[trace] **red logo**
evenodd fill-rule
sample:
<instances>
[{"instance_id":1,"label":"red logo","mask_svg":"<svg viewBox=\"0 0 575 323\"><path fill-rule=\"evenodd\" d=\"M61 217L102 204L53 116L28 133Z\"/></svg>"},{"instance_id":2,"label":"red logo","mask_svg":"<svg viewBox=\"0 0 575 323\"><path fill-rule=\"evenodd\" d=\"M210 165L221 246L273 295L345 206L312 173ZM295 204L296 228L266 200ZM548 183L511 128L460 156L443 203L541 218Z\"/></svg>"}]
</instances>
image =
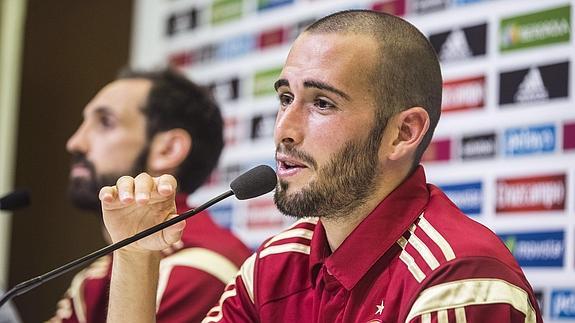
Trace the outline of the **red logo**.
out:
<instances>
[{"instance_id":1,"label":"red logo","mask_svg":"<svg viewBox=\"0 0 575 323\"><path fill-rule=\"evenodd\" d=\"M262 49L264 48L281 45L284 41L286 33L285 29L282 27L264 31L258 36L258 48Z\"/></svg>"},{"instance_id":2,"label":"red logo","mask_svg":"<svg viewBox=\"0 0 575 323\"><path fill-rule=\"evenodd\" d=\"M386 0L388 1L378 1L372 4L371 9L375 11L383 12L395 15L402 16L405 14L406 9L405 0L390 0L392 1Z\"/></svg>"},{"instance_id":3,"label":"red logo","mask_svg":"<svg viewBox=\"0 0 575 323\"><path fill-rule=\"evenodd\" d=\"M443 112L459 111L473 109L478 109L483 108L485 99L485 76L478 76L480 77L467 78L444 82L443 86L442 109Z\"/></svg>"},{"instance_id":4,"label":"red logo","mask_svg":"<svg viewBox=\"0 0 575 323\"><path fill-rule=\"evenodd\" d=\"M558 174L556 175L497 179L497 191L496 212L514 212L537 211L565 210L566 184L566 174Z\"/></svg>"},{"instance_id":5,"label":"red logo","mask_svg":"<svg viewBox=\"0 0 575 323\"><path fill-rule=\"evenodd\" d=\"M575 149L575 123L571 123L567 124L564 124L563 131L563 148L564 150L568 150Z\"/></svg>"},{"instance_id":6,"label":"red logo","mask_svg":"<svg viewBox=\"0 0 575 323\"><path fill-rule=\"evenodd\" d=\"M451 139L438 139L440 140L435 140L431 142L422 157L422 162L442 161L446 161L450 160L451 156Z\"/></svg>"}]
</instances>

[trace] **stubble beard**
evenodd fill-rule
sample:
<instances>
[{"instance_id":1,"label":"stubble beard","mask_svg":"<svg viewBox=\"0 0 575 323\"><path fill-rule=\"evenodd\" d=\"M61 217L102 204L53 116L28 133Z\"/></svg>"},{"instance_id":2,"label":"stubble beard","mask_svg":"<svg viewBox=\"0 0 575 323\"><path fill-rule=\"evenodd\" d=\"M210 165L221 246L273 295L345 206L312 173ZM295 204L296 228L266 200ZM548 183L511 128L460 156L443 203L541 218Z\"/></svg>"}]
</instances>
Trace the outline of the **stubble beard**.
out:
<instances>
[{"instance_id":1,"label":"stubble beard","mask_svg":"<svg viewBox=\"0 0 575 323\"><path fill-rule=\"evenodd\" d=\"M81 164L88 169L90 174L89 178L71 178L69 182L68 191L68 195L73 205L78 209L97 212L101 212L101 203L99 199L99 192L102 187L115 185L118 178L124 175L135 176L146 170L147 158L149 151L147 146L142 149L129 172L117 173L97 174L94 164L86 159L84 154L74 154L72 157L72 164Z\"/></svg>"},{"instance_id":2,"label":"stubble beard","mask_svg":"<svg viewBox=\"0 0 575 323\"><path fill-rule=\"evenodd\" d=\"M332 220L343 219L351 214L366 201L376 188L379 170L378 156L379 144L381 140L381 132L377 133L373 129L368 138L361 140L349 141L340 151L335 154L325 166L316 169L318 178L299 191L291 194L286 193L290 184L286 181L280 180L274 194L274 201L279 211L286 215L300 219L308 217L318 217ZM288 154L296 148L287 148L283 151ZM298 150L297 155L308 155Z\"/></svg>"}]
</instances>

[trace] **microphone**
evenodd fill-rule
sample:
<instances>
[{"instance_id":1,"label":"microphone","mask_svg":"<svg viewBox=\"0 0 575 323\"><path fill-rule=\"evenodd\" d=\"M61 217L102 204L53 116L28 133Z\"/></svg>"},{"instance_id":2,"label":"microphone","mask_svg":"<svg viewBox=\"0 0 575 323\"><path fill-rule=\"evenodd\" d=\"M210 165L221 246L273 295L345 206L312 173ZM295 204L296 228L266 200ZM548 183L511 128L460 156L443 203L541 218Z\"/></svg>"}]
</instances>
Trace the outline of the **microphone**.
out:
<instances>
[{"instance_id":1,"label":"microphone","mask_svg":"<svg viewBox=\"0 0 575 323\"><path fill-rule=\"evenodd\" d=\"M27 190L16 190L0 198L0 210L6 210L11 211L28 206L31 203L30 194Z\"/></svg>"},{"instance_id":2,"label":"microphone","mask_svg":"<svg viewBox=\"0 0 575 323\"><path fill-rule=\"evenodd\" d=\"M232 181L230 185L231 189L210 200L194 209L191 209L169 220L147 229L131 237L107 246L42 275L20 283L4 294L0 300L0 307L14 297L25 293L39 286L43 283L74 269L91 260L98 258L134 242L166 228L176 223L186 219L202 211L228 197L234 195L240 200L248 199L256 197L272 191L275 187L277 182L277 178L275 173L271 167L264 165L259 165L242 174Z\"/></svg>"}]
</instances>

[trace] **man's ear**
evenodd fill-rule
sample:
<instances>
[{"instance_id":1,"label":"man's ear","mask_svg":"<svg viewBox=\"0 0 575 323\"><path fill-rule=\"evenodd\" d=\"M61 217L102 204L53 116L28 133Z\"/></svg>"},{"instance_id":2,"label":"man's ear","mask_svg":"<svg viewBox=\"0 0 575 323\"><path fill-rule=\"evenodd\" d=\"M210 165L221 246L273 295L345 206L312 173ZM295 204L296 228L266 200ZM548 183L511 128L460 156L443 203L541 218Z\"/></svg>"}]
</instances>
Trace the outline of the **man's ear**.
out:
<instances>
[{"instance_id":1,"label":"man's ear","mask_svg":"<svg viewBox=\"0 0 575 323\"><path fill-rule=\"evenodd\" d=\"M430 119L426 110L421 107L412 107L397 114L394 119L394 123L397 129L393 144L393 149L388 158L392 160L399 160L404 158L407 156L412 156L423 139L430 126Z\"/></svg>"},{"instance_id":2,"label":"man's ear","mask_svg":"<svg viewBox=\"0 0 575 323\"><path fill-rule=\"evenodd\" d=\"M150 146L150 150L148 160L148 170L152 173L156 174L173 173L187 157L192 147L192 138L188 132L180 128L173 129L157 133L153 138Z\"/></svg>"}]
</instances>

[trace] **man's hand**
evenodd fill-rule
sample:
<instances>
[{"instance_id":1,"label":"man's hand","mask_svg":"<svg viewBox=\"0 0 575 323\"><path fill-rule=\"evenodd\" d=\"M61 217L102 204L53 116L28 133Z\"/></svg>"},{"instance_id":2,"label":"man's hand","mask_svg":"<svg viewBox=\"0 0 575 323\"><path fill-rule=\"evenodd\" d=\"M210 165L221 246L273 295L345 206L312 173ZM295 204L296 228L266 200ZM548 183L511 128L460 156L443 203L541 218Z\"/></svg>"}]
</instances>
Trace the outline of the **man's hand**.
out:
<instances>
[{"instance_id":1,"label":"man's hand","mask_svg":"<svg viewBox=\"0 0 575 323\"><path fill-rule=\"evenodd\" d=\"M99 197L102 203L103 221L114 243L130 237L144 230L176 216L175 195L177 184L175 178L170 175L163 175L159 177L152 177L144 172L135 178L124 176L117 180L116 186L103 187L100 191ZM156 251L164 249L180 240L186 221L181 221L157 233L124 247L124 249L131 249L137 251Z\"/></svg>"}]
</instances>

